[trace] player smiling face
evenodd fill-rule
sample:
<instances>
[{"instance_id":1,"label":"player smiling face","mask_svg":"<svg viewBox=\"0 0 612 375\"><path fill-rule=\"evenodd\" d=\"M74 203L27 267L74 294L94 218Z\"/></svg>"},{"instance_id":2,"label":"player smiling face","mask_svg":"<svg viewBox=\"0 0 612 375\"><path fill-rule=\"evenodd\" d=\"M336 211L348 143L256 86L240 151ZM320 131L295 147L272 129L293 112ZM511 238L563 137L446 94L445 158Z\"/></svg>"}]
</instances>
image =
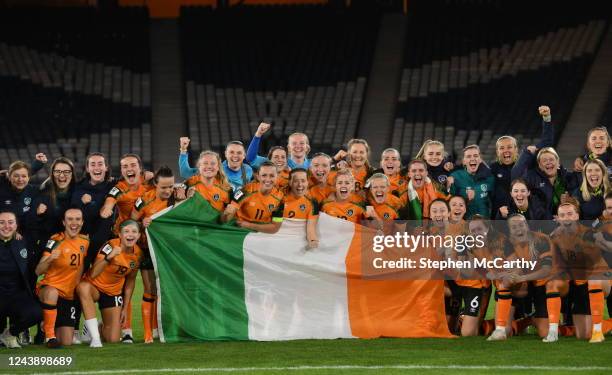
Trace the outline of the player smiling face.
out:
<instances>
[{"instance_id":1,"label":"player smiling face","mask_svg":"<svg viewBox=\"0 0 612 375\"><path fill-rule=\"evenodd\" d=\"M597 163L593 162L588 162L586 166L585 172L586 180L589 186L594 189L601 187L603 180L604 171L600 167Z\"/></svg>"},{"instance_id":2,"label":"player smiling face","mask_svg":"<svg viewBox=\"0 0 612 375\"><path fill-rule=\"evenodd\" d=\"M469 148L464 151L463 159L463 163L465 167L467 172L471 174L475 174L478 168L482 161L480 154L480 151L476 148Z\"/></svg>"},{"instance_id":3,"label":"player smiling face","mask_svg":"<svg viewBox=\"0 0 612 375\"><path fill-rule=\"evenodd\" d=\"M121 245L127 248L132 248L137 242L140 237L140 230L139 226L136 222L132 222L126 225L121 228L120 235Z\"/></svg>"},{"instance_id":4,"label":"player smiling face","mask_svg":"<svg viewBox=\"0 0 612 375\"><path fill-rule=\"evenodd\" d=\"M64 215L63 223L67 237L71 238L75 238L80 232L82 228L83 224L83 215L81 209L68 209Z\"/></svg>"},{"instance_id":5,"label":"player smiling face","mask_svg":"<svg viewBox=\"0 0 612 375\"><path fill-rule=\"evenodd\" d=\"M258 180L260 183L260 192L264 193L268 193L274 188L276 179L277 177L277 173L276 168L270 165L262 165L259 170L258 175Z\"/></svg>"},{"instance_id":6,"label":"player smiling face","mask_svg":"<svg viewBox=\"0 0 612 375\"><path fill-rule=\"evenodd\" d=\"M512 217L508 219L507 223L511 240L515 242L524 242L528 240L529 228L526 219L522 216L518 215Z\"/></svg>"},{"instance_id":7,"label":"player smiling face","mask_svg":"<svg viewBox=\"0 0 612 375\"><path fill-rule=\"evenodd\" d=\"M604 130L593 130L589 136L588 141L588 150L598 156L604 154L609 146L609 140L608 136Z\"/></svg>"},{"instance_id":8,"label":"player smiling face","mask_svg":"<svg viewBox=\"0 0 612 375\"><path fill-rule=\"evenodd\" d=\"M370 180L370 193L372 197L376 203L381 204L385 202L388 193L389 187L389 183L388 179L382 178L374 178Z\"/></svg>"},{"instance_id":9,"label":"player smiling face","mask_svg":"<svg viewBox=\"0 0 612 375\"><path fill-rule=\"evenodd\" d=\"M172 177L159 177L156 186L156 196L161 200L167 200L173 195L175 179L172 175Z\"/></svg>"},{"instance_id":10,"label":"player smiling face","mask_svg":"<svg viewBox=\"0 0 612 375\"><path fill-rule=\"evenodd\" d=\"M132 156L124 157L120 162L121 174L128 184L132 186L140 184L140 178L142 171L140 164L137 158Z\"/></svg>"},{"instance_id":11,"label":"player smiling face","mask_svg":"<svg viewBox=\"0 0 612 375\"><path fill-rule=\"evenodd\" d=\"M409 168L409 176L411 181L414 188L420 188L424 185L427 174L427 170L425 165L421 162L413 162Z\"/></svg>"},{"instance_id":12,"label":"player smiling face","mask_svg":"<svg viewBox=\"0 0 612 375\"><path fill-rule=\"evenodd\" d=\"M465 200L459 196L455 196L451 198L449 203L450 207L450 218L453 222L457 222L463 219L466 212L466 207Z\"/></svg>"},{"instance_id":13,"label":"player smiling face","mask_svg":"<svg viewBox=\"0 0 612 375\"><path fill-rule=\"evenodd\" d=\"M343 201L348 199L350 195L354 190L354 179L351 175L345 174L339 174L336 179L335 186L336 192L335 192L337 200Z\"/></svg>"},{"instance_id":14,"label":"player smiling face","mask_svg":"<svg viewBox=\"0 0 612 375\"><path fill-rule=\"evenodd\" d=\"M319 183L326 183L329 174L331 169L330 158L323 155L314 157L311 161L310 172Z\"/></svg>"},{"instance_id":15,"label":"player smiling face","mask_svg":"<svg viewBox=\"0 0 612 375\"><path fill-rule=\"evenodd\" d=\"M401 161L400 156L397 150L390 149L383 152L381 159L381 167L385 175L392 176L400 172L401 165Z\"/></svg>"},{"instance_id":16,"label":"player smiling face","mask_svg":"<svg viewBox=\"0 0 612 375\"><path fill-rule=\"evenodd\" d=\"M558 172L559 165L559 161L556 155L550 152L541 152L540 157L538 161L538 165L541 170L545 173L547 177L551 178L556 176Z\"/></svg>"},{"instance_id":17,"label":"player smiling face","mask_svg":"<svg viewBox=\"0 0 612 375\"><path fill-rule=\"evenodd\" d=\"M427 163L429 165L434 167L439 166L442 162L444 158L444 149L441 145L435 144L427 145L424 151L423 158Z\"/></svg>"},{"instance_id":18,"label":"player smiling face","mask_svg":"<svg viewBox=\"0 0 612 375\"><path fill-rule=\"evenodd\" d=\"M525 184L521 182L517 182L512 185L511 196L516 206L520 209L525 210L528 206L528 199L530 195L529 190Z\"/></svg>"},{"instance_id":19,"label":"player smiling face","mask_svg":"<svg viewBox=\"0 0 612 375\"><path fill-rule=\"evenodd\" d=\"M283 170L287 167L287 153L282 149L277 149L275 150L274 150L271 156L271 160L275 165L277 169L279 172Z\"/></svg>"},{"instance_id":20,"label":"player smiling face","mask_svg":"<svg viewBox=\"0 0 612 375\"><path fill-rule=\"evenodd\" d=\"M304 171L299 171L291 174L290 183L291 191L295 196L300 197L305 195L308 190L308 182L307 173Z\"/></svg>"},{"instance_id":21,"label":"player smiling face","mask_svg":"<svg viewBox=\"0 0 612 375\"><path fill-rule=\"evenodd\" d=\"M208 179L215 178L220 168L218 160L216 156L212 154L206 154L201 156L199 160L198 165L199 172L201 176Z\"/></svg>"},{"instance_id":22,"label":"player smiling face","mask_svg":"<svg viewBox=\"0 0 612 375\"><path fill-rule=\"evenodd\" d=\"M306 135L298 133L299 134L294 134L289 137L288 142L288 150L290 155L295 158L300 159L305 158L310 150L308 139Z\"/></svg>"},{"instance_id":23,"label":"player smiling face","mask_svg":"<svg viewBox=\"0 0 612 375\"><path fill-rule=\"evenodd\" d=\"M518 153L518 149L515 140L510 137L506 136L499 139L496 144L496 152L498 160L501 164L506 165L511 165L516 160Z\"/></svg>"},{"instance_id":24,"label":"player smiling face","mask_svg":"<svg viewBox=\"0 0 612 375\"><path fill-rule=\"evenodd\" d=\"M368 153L366 145L361 143L355 143L351 145L351 146L348 152L350 157L350 163L352 168L360 168L364 166L368 158Z\"/></svg>"},{"instance_id":25,"label":"player smiling face","mask_svg":"<svg viewBox=\"0 0 612 375\"><path fill-rule=\"evenodd\" d=\"M575 223L577 223L579 219L579 214L574 205L568 204L562 204L558 207L557 216L557 220L562 227L566 229L569 229L573 227Z\"/></svg>"},{"instance_id":26,"label":"player smiling face","mask_svg":"<svg viewBox=\"0 0 612 375\"><path fill-rule=\"evenodd\" d=\"M473 220L469 222L468 226L470 233L474 236L482 236L486 238L489 230L489 229L484 221L484 220L477 219L479 220Z\"/></svg>"},{"instance_id":27,"label":"player smiling face","mask_svg":"<svg viewBox=\"0 0 612 375\"><path fill-rule=\"evenodd\" d=\"M240 169L245 158L245 150L243 145L235 143L227 145L225 152L225 159L226 157L228 167L233 170L237 170Z\"/></svg>"},{"instance_id":28,"label":"player smiling face","mask_svg":"<svg viewBox=\"0 0 612 375\"><path fill-rule=\"evenodd\" d=\"M94 155L88 158L86 168L86 172L89 174L91 183L94 184L99 183L104 181L108 168L106 161L104 157L100 155Z\"/></svg>"},{"instance_id":29,"label":"player smiling face","mask_svg":"<svg viewBox=\"0 0 612 375\"><path fill-rule=\"evenodd\" d=\"M446 203L442 201L434 201L430 206L430 218L433 225L438 227L442 227L448 222L450 213L448 207Z\"/></svg>"},{"instance_id":30,"label":"player smiling face","mask_svg":"<svg viewBox=\"0 0 612 375\"><path fill-rule=\"evenodd\" d=\"M26 188L30 180L28 170L25 168L20 168L10 172L9 179L11 184L17 191L21 191Z\"/></svg>"}]
</instances>

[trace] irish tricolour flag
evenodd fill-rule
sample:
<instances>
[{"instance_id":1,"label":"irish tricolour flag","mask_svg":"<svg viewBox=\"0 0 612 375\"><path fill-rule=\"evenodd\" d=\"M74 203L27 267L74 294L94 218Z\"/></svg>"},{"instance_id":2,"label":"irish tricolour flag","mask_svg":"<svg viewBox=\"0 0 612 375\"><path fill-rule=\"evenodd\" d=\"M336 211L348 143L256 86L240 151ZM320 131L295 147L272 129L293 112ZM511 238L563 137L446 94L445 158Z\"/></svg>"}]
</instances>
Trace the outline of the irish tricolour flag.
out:
<instances>
[{"instance_id":1,"label":"irish tricolour flag","mask_svg":"<svg viewBox=\"0 0 612 375\"><path fill-rule=\"evenodd\" d=\"M156 270L159 299L158 306L160 337L163 342L180 342L202 340L277 340L392 337L450 337L445 320L442 281L376 280L362 276L361 226L322 214L318 226L320 245L318 249L306 250L305 223L285 220L278 234L253 233L233 226L217 224L218 214L200 195L196 195L176 208L159 213L147 230L150 247Z\"/></svg>"}]
</instances>

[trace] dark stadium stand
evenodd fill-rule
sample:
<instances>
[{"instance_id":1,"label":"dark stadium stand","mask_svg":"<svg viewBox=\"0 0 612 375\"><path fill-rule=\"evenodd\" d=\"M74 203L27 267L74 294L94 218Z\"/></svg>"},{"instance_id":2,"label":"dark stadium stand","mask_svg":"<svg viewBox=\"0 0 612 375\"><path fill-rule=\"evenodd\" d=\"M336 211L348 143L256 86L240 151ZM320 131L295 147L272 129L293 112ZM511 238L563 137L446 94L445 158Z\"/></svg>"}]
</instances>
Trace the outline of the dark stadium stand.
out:
<instances>
[{"instance_id":1,"label":"dark stadium stand","mask_svg":"<svg viewBox=\"0 0 612 375\"><path fill-rule=\"evenodd\" d=\"M92 8L54 8L50 9L11 9L0 12L0 92L0 168L6 168L10 162L18 159L31 160L35 152L45 152L51 158L63 155L73 159L80 170L87 152L100 151L109 155L112 164L116 167L121 153L134 152L141 154L147 166L151 164L151 115L148 16L143 8L129 8L121 9L108 16Z\"/></svg>"},{"instance_id":2,"label":"dark stadium stand","mask_svg":"<svg viewBox=\"0 0 612 375\"><path fill-rule=\"evenodd\" d=\"M604 110L601 115L599 121L598 126L603 126L607 127L609 133L612 125L612 87L611 87L609 92L607 101L606 102Z\"/></svg>"},{"instance_id":3,"label":"dark stadium stand","mask_svg":"<svg viewBox=\"0 0 612 375\"><path fill-rule=\"evenodd\" d=\"M495 141L501 134L514 134L521 144L531 143L540 133L537 107L544 104L552 106L558 136L566 122L587 73L608 21L599 14L600 8L584 7L574 10L561 3L537 2L526 7L526 3L507 1L476 2L454 1L416 1L411 2L404 61L392 144L404 154L415 155L424 139L434 138L444 142L448 151L458 153L466 144L479 143L485 160L491 160L495 154ZM440 4L445 6L445 12L440 12Z\"/></svg>"},{"instance_id":4,"label":"dark stadium stand","mask_svg":"<svg viewBox=\"0 0 612 375\"><path fill-rule=\"evenodd\" d=\"M194 148L198 150L207 148L220 149L227 141L236 139L248 141L261 120L273 122L273 135L267 138L271 143L283 143L289 133L303 131L309 135L312 148L328 152L338 147L356 134L380 19L380 12L376 9L355 7L348 11L338 12L324 6L261 6L257 7L238 7L214 11L208 8L186 7L182 9L181 26L189 133Z\"/></svg>"}]
</instances>

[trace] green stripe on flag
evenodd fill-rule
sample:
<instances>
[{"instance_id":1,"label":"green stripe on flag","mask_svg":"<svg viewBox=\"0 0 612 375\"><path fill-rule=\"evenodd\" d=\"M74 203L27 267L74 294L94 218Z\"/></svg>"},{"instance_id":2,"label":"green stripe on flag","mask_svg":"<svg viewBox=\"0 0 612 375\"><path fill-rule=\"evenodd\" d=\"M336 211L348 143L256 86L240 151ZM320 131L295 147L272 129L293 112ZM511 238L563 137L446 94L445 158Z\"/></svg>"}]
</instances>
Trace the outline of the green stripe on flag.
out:
<instances>
[{"instance_id":1,"label":"green stripe on flag","mask_svg":"<svg viewBox=\"0 0 612 375\"><path fill-rule=\"evenodd\" d=\"M219 215L200 194L195 194L192 198L154 219L148 229L149 246L156 265L161 306L163 336L166 342L175 342L201 340L248 340L248 317L245 302L243 243L248 231L233 226L217 224Z\"/></svg>"}]
</instances>

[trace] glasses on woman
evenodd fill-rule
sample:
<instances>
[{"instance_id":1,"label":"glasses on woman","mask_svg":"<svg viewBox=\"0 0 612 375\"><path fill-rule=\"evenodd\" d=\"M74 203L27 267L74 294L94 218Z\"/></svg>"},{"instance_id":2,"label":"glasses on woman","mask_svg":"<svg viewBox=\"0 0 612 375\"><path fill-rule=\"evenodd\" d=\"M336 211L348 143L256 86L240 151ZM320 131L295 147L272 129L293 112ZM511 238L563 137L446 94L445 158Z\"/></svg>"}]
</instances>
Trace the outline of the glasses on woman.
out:
<instances>
[{"instance_id":1,"label":"glasses on woman","mask_svg":"<svg viewBox=\"0 0 612 375\"><path fill-rule=\"evenodd\" d=\"M72 170L54 170L53 173L55 176L59 176L62 175L68 176L72 174Z\"/></svg>"}]
</instances>

